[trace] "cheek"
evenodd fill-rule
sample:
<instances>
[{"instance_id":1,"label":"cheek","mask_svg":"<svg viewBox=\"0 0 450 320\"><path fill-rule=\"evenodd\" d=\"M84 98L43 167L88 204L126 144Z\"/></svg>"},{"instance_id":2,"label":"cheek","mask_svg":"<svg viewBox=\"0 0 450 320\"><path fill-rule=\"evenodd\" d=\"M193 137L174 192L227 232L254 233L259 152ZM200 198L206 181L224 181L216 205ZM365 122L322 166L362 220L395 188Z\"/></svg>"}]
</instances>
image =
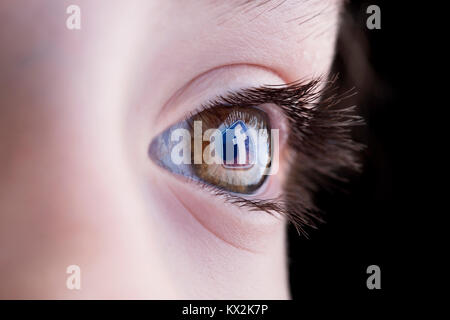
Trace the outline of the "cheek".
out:
<instances>
[{"instance_id":1,"label":"cheek","mask_svg":"<svg viewBox=\"0 0 450 320\"><path fill-rule=\"evenodd\" d=\"M282 221L273 221L273 217L260 217L260 220L250 217L246 221L232 214L245 214L245 212L232 212L233 208L215 203L206 196L202 196L199 190L193 191L194 186L185 187L185 182L170 180L166 177L160 177L158 190L149 184L149 202L155 205L151 215L157 222L158 244L165 249L160 257L182 295L187 298L231 299L242 298L269 298L279 299L288 297L285 251L284 226Z\"/></svg>"},{"instance_id":2,"label":"cheek","mask_svg":"<svg viewBox=\"0 0 450 320\"><path fill-rule=\"evenodd\" d=\"M1 295L22 298L148 298L161 296L168 297L174 296L170 279L161 263L158 241L153 238L152 226L145 219L147 212L137 194L134 183L127 174L129 168L121 159L120 152L116 145L108 140L83 139L87 137L98 137L98 128L90 128L83 121L78 128L72 123L54 127L37 121L21 130L11 128L9 134L15 137L14 142L2 143L1 158L5 160L0 168L0 241ZM69 291L65 286L67 265L78 264L82 271L82 291ZM10 122L16 121L11 117Z\"/></svg>"}]
</instances>

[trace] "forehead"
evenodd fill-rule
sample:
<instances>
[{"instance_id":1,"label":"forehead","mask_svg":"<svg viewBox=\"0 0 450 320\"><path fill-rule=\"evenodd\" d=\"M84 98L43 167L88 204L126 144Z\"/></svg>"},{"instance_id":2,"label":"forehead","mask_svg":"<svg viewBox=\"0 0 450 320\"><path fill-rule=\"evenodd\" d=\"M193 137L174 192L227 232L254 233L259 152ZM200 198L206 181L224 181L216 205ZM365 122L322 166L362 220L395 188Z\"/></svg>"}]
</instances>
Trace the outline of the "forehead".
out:
<instances>
[{"instance_id":1,"label":"forehead","mask_svg":"<svg viewBox=\"0 0 450 320\"><path fill-rule=\"evenodd\" d=\"M153 89L151 100L156 104L162 104L169 94L175 91L194 78L210 70L221 66L241 64L261 66L273 70L287 81L320 75L328 70L332 58L341 1L295 0L248 1L190 0L177 1L141 0L78 0L77 4L81 10L81 30L69 31L65 26L67 3L59 0L44 0L31 2L24 0L7 0L0 3L0 39L2 46L0 61L3 82L13 87L15 80L22 87L42 87L44 83L49 90L60 87L63 82L66 88L71 88L71 92L53 90L48 96L66 94L82 97L101 95L103 86L108 100L101 103L112 104L122 98L111 94L150 84ZM44 96L46 92L39 91L39 96Z\"/></svg>"},{"instance_id":2,"label":"forehead","mask_svg":"<svg viewBox=\"0 0 450 320\"><path fill-rule=\"evenodd\" d=\"M24 0L5 0L0 5L1 24L0 32L1 40L32 54L36 51L24 49L45 46L51 47L59 42L66 44L82 45L99 43L106 44L111 38L125 42L138 39L147 44L147 48L158 48L169 45L180 49L198 46L203 48L209 45L216 47L215 55L222 55L228 53L225 49L241 47L253 48L259 51L259 56L269 54L261 49L269 47L276 53L278 48L287 49L286 44L303 44L303 48L311 47L310 42L333 32L337 25L337 15L341 1L337 0L228 0L186 0L182 1L172 0L167 1L151 0L101 0L95 1L81 0L76 4L81 8L83 29L77 33L69 34L65 27L67 3L57 0L44 0L32 2ZM303 54L297 51L295 55Z\"/></svg>"}]
</instances>

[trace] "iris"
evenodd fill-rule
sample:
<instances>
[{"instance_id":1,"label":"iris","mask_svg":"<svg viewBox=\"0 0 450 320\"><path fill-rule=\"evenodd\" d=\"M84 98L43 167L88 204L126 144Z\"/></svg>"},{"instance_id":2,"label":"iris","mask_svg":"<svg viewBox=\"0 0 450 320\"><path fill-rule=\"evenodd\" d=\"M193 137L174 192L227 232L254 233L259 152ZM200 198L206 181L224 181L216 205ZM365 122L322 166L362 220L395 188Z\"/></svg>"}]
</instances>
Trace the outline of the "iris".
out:
<instances>
[{"instance_id":1,"label":"iris","mask_svg":"<svg viewBox=\"0 0 450 320\"><path fill-rule=\"evenodd\" d=\"M206 109L172 126L156 137L150 145L150 156L157 164L173 173L178 174L220 189L236 193L251 194L260 188L267 178L267 172L270 165L271 140L269 135L270 129L269 117L263 110L253 107L224 106Z\"/></svg>"}]
</instances>

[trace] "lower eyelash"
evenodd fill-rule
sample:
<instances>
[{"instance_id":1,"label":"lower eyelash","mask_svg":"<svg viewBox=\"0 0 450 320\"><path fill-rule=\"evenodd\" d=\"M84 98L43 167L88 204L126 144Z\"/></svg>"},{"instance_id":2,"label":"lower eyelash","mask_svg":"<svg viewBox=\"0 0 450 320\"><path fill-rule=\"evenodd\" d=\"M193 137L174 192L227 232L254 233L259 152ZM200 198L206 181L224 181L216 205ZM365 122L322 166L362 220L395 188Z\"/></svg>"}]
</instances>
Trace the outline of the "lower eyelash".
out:
<instances>
[{"instance_id":1,"label":"lower eyelash","mask_svg":"<svg viewBox=\"0 0 450 320\"><path fill-rule=\"evenodd\" d=\"M358 171L360 166L357 160L357 154L364 147L351 139L351 130L353 126L362 125L363 121L361 117L355 114L355 106L342 106L339 102L353 95L351 91L338 95L337 76L333 76L330 81L323 81L319 78L308 81L298 81L284 85L272 86L268 85L244 90L226 95L212 102L203 108L228 105L255 106L267 103L272 103L280 107L289 123L289 130L288 145L293 153L290 160L287 183L285 184L282 197L268 200L248 199L238 195L228 193L213 186L207 186L215 195L222 196L226 202L255 211L263 211L272 215L278 214L284 217L293 224L299 233L307 237L307 228L315 228L324 221L320 212L312 200L312 196L319 188L328 186L332 180L344 180L344 176L340 173L339 169L348 169Z\"/></svg>"},{"instance_id":2,"label":"lower eyelash","mask_svg":"<svg viewBox=\"0 0 450 320\"><path fill-rule=\"evenodd\" d=\"M301 234L307 237L308 235L305 229L305 225L313 228L317 228L317 224L324 222L321 216L317 214L317 210L314 208L305 206L300 202L291 202L288 200L281 197L270 199L247 199L237 194L233 194L227 191L221 189L213 185L207 184L201 181L189 178L185 178L190 182L196 183L200 187L215 196L221 197L224 201L240 208L246 208L251 211L261 211L276 217L282 217L294 225L299 234ZM294 209L290 206L292 205L296 208Z\"/></svg>"}]
</instances>

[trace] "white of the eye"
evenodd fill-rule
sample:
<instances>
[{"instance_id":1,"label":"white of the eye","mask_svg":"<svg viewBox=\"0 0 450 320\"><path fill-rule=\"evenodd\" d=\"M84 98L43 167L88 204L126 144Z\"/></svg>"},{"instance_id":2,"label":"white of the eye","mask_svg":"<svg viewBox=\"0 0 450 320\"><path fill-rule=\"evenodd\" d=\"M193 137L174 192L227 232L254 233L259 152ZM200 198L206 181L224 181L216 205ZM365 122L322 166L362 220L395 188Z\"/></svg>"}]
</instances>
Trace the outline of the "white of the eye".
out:
<instances>
[{"instance_id":1,"label":"white of the eye","mask_svg":"<svg viewBox=\"0 0 450 320\"><path fill-rule=\"evenodd\" d=\"M172 162L176 165L185 164L191 164L191 138L190 134L188 130L183 128L178 128L171 132L171 141L173 142L180 141L171 149L171 158Z\"/></svg>"}]
</instances>

